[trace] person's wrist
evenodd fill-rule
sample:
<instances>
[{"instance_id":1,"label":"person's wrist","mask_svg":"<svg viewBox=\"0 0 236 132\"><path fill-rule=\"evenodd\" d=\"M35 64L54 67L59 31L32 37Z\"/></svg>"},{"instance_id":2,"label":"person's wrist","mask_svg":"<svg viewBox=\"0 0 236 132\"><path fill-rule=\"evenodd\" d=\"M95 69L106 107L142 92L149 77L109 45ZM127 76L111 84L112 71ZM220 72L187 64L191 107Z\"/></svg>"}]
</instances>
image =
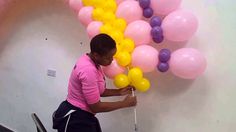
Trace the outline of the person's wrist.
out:
<instances>
[{"instance_id":1,"label":"person's wrist","mask_svg":"<svg viewBox=\"0 0 236 132\"><path fill-rule=\"evenodd\" d=\"M120 101L121 107L122 108L123 108L127 107L125 101L123 100L124 101Z\"/></svg>"}]
</instances>

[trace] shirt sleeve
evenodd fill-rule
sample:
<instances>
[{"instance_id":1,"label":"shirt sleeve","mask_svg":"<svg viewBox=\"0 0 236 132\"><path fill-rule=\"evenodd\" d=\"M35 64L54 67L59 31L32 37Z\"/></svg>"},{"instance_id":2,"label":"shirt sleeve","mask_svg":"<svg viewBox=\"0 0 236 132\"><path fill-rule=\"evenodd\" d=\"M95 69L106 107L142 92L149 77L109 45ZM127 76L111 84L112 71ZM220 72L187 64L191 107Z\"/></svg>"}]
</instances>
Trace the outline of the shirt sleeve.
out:
<instances>
[{"instance_id":1,"label":"shirt sleeve","mask_svg":"<svg viewBox=\"0 0 236 132\"><path fill-rule=\"evenodd\" d=\"M82 81L81 79L82 86L82 90L84 97L88 104L93 104L97 103L100 99L100 95L99 88L97 80L97 70L94 68L85 68L82 73Z\"/></svg>"}]
</instances>

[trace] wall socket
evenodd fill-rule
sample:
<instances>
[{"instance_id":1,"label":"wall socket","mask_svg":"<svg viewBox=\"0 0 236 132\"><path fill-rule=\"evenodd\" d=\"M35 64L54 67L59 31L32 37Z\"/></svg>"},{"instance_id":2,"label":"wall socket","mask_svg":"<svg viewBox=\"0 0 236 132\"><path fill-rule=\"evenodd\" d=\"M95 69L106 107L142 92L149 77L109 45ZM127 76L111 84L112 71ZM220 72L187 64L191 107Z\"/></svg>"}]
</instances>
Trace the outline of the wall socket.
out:
<instances>
[{"instance_id":1,"label":"wall socket","mask_svg":"<svg viewBox=\"0 0 236 132\"><path fill-rule=\"evenodd\" d=\"M47 76L54 77L56 77L56 70L48 69L47 72Z\"/></svg>"}]
</instances>

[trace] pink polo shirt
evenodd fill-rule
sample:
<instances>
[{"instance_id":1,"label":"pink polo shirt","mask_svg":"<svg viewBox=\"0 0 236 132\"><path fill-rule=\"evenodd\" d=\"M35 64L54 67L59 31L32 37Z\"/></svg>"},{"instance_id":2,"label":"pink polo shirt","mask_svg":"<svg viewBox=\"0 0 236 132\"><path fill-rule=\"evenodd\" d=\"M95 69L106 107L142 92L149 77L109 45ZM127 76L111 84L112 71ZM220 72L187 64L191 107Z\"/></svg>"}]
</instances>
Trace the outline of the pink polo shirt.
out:
<instances>
[{"instance_id":1,"label":"pink polo shirt","mask_svg":"<svg viewBox=\"0 0 236 132\"><path fill-rule=\"evenodd\" d=\"M76 63L76 64L73 69L69 80L68 89L67 101L73 105L82 109L83 110L87 111L92 113L88 105L91 104L97 103L100 99L100 95L104 92L105 88L105 81L103 72L100 66L96 65L95 64L88 55L83 55Z\"/></svg>"}]
</instances>

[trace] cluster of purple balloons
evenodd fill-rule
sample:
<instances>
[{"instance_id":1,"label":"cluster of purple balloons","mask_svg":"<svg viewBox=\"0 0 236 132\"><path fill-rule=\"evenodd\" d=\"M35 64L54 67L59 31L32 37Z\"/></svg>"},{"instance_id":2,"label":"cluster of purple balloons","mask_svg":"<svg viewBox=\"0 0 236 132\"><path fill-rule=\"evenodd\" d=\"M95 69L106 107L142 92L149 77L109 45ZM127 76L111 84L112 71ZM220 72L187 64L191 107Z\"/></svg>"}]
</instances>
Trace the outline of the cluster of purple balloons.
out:
<instances>
[{"instance_id":1,"label":"cluster of purple balloons","mask_svg":"<svg viewBox=\"0 0 236 132\"><path fill-rule=\"evenodd\" d=\"M157 67L160 72L164 72L168 71L169 67L168 61L170 60L171 56L171 51L168 49L162 49L161 51L160 49L159 56L159 63Z\"/></svg>"},{"instance_id":2,"label":"cluster of purple balloons","mask_svg":"<svg viewBox=\"0 0 236 132\"><path fill-rule=\"evenodd\" d=\"M157 43L161 43L164 40L163 31L161 27L161 25L162 21L160 17L156 16L152 17L154 12L153 13L153 9L150 7L151 1L152 0L139 0L139 4L140 6L143 10L143 16L146 18L151 18L150 22L151 28L152 26L151 34L153 41Z\"/></svg>"},{"instance_id":3,"label":"cluster of purple balloons","mask_svg":"<svg viewBox=\"0 0 236 132\"><path fill-rule=\"evenodd\" d=\"M151 31L151 35L154 42L159 43L160 43L164 40L163 31L161 27L162 21L160 17L156 16L155 16L151 18L150 23L151 27L152 27Z\"/></svg>"}]
</instances>

